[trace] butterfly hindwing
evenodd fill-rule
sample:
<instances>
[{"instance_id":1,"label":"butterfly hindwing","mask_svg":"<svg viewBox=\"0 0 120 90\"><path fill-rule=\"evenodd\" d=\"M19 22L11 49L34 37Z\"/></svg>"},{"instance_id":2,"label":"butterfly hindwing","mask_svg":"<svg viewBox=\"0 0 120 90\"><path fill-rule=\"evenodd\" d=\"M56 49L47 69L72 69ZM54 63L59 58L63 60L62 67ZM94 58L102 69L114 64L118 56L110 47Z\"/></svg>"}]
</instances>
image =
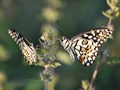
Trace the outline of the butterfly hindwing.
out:
<instances>
[{"instance_id":1,"label":"butterfly hindwing","mask_svg":"<svg viewBox=\"0 0 120 90\"><path fill-rule=\"evenodd\" d=\"M22 52L22 53L28 62L30 66L31 64L32 66L33 62L36 62L36 56L37 54L35 49L32 43L31 43L21 35L21 34L14 30L8 30L8 32L12 38L13 40L14 38L14 40L19 46Z\"/></svg>"},{"instance_id":2,"label":"butterfly hindwing","mask_svg":"<svg viewBox=\"0 0 120 90\"><path fill-rule=\"evenodd\" d=\"M83 65L88 66L92 64L94 62L98 52L98 48L96 44L91 40L89 40L81 37L79 38L75 39L77 40L72 41L71 48L74 52L74 55L75 53L78 59ZM77 44L74 44L75 43Z\"/></svg>"}]
</instances>

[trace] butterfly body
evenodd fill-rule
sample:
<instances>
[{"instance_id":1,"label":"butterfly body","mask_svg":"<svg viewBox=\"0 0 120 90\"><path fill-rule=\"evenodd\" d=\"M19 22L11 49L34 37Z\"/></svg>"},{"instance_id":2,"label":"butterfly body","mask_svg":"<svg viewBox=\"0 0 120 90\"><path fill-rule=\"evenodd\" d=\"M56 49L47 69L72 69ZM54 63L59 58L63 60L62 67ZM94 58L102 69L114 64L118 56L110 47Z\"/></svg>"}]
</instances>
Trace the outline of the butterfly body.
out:
<instances>
[{"instance_id":1,"label":"butterfly body","mask_svg":"<svg viewBox=\"0 0 120 90\"><path fill-rule=\"evenodd\" d=\"M101 28L97 29L94 29L90 31L85 33L79 34L71 38L70 40L63 36L61 40L61 44L64 48L70 55L73 61L75 60L75 55L76 55L78 59L82 64L86 66L90 66L95 60L97 56L99 47L109 38L110 38L111 34L112 34L112 30L111 30L107 28Z\"/></svg>"},{"instance_id":2,"label":"butterfly body","mask_svg":"<svg viewBox=\"0 0 120 90\"><path fill-rule=\"evenodd\" d=\"M19 33L14 30L8 30L8 32L12 38L12 40L13 38L15 42L16 40L16 42L19 46L22 52L22 53L28 62L30 66L31 64L32 66L33 62L36 62L36 56L37 54L35 49L32 43L31 43L26 39Z\"/></svg>"}]
</instances>

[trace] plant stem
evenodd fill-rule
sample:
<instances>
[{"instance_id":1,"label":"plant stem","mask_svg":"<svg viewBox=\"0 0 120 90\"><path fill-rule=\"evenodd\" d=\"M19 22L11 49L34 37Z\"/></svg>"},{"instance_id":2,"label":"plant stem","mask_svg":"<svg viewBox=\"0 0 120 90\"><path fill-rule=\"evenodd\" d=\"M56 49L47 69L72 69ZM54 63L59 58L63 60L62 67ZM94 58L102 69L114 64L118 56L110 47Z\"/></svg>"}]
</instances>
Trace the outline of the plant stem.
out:
<instances>
[{"instance_id":1,"label":"plant stem","mask_svg":"<svg viewBox=\"0 0 120 90\"><path fill-rule=\"evenodd\" d=\"M48 90L48 81L46 79L44 82L44 90Z\"/></svg>"},{"instance_id":2,"label":"plant stem","mask_svg":"<svg viewBox=\"0 0 120 90\"><path fill-rule=\"evenodd\" d=\"M112 23L112 19L109 19L107 27L110 27Z\"/></svg>"},{"instance_id":3,"label":"plant stem","mask_svg":"<svg viewBox=\"0 0 120 90\"><path fill-rule=\"evenodd\" d=\"M98 73L99 64L97 64L93 73L92 77L88 90L92 90L93 88L93 83L95 80Z\"/></svg>"}]
</instances>

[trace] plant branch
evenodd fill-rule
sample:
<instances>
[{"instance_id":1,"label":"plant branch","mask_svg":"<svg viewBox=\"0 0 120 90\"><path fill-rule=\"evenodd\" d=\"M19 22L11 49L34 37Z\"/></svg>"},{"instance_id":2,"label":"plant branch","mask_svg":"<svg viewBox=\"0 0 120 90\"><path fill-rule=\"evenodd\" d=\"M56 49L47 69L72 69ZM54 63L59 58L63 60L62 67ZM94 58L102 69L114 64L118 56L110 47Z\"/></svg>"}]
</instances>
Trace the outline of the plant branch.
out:
<instances>
[{"instance_id":1,"label":"plant branch","mask_svg":"<svg viewBox=\"0 0 120 90\"><path fill-rule=\"evenodd\" d=\"M92 90L93 88L93 83L95 80L98 73L99 66L99 62L96 66L94 71L92 77L88 90Z\"/></svg>"},{"instance_id":2,"label":"plant branch","mask_svg":"<svg viewBox=\"0 0 120 90\"><path fill-rule=\"evenodd\" d=\"M46 79L44 82L44 90L48 90L48 81Z\"/></svg>"},{"instance_id":3,"label":"plant branch","mask_svg":"<svg viewBox=\"0 0 120 90\"><path fill-rule=\"evenodd\" d=\"M109 19L107 27L110 27L112 24L112 19Z\"/></svg>"}]
</instances>

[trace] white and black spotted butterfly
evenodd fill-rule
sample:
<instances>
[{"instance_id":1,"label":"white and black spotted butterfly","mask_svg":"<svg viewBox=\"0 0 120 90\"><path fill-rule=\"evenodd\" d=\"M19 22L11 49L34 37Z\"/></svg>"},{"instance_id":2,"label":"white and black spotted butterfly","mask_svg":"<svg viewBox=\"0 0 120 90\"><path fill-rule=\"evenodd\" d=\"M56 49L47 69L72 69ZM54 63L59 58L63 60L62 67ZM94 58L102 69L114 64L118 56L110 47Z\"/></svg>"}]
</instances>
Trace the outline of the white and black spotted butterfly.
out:
<instances>
[{"instance_id":1,"label":"white and black spotted butterfly","mask_svg":"<svg viewBox=\"0 0 120 90\"><path fill-rule=\"evenodd\" d=\"M73 61L75 60L75 55L76 55L78 59L82 64L86 66L90 66L95 60L98 53L98 50L101 45L106 41L107 41L107 39L111 37L112 33L112 32L113 31L108 28L98 28L96 29L92 29L92 30L88 32L82 33L71 38L70 40L63 36L60 42L61 42L61 44L64 48L69 54Z\"/></svg>"},{"instance_id":2,"label":"white and black spotted butterfly","mask_svg":"<svg viewBox=\"0 0 120 90\"><path fill-rule=\"evenodd\" d=\"M35 49L32 43L31 43L21 35L21 34L14 30L8 30L9 35L13 38L11 39L15 39L13 40L16 41L16 42L19 46L22 52L22 53L27 61L28 61L29 65L32 65L34 61L35 62L36 62L36 58L37 54Z\"/></svg>"}]
</instances>

